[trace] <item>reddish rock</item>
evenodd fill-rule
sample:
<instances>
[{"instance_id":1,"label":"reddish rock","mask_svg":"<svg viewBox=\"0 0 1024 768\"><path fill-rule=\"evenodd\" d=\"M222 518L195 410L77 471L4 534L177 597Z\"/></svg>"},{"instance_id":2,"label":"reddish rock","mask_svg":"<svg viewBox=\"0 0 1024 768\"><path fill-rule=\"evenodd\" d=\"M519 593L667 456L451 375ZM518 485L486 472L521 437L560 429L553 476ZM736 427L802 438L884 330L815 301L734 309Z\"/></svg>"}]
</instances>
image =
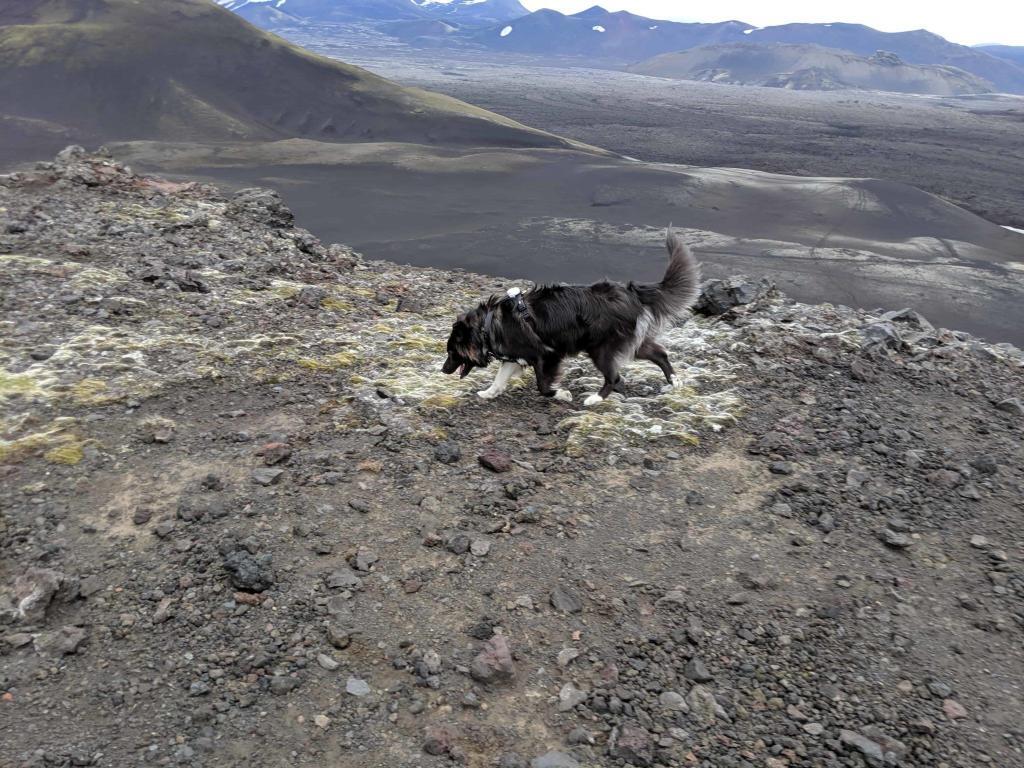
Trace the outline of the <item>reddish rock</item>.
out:
<instances>
[{"instance_id":1,"label":"reddish rock","mask_svg":"<svg viewBox=\"0 0 1024 768\"><path fill-rule=\"evenodd\" d=\"M292 452L291 448L288 444L279 442L271 442L262 446L258 453L263 456L264 462L267 466L273 466L287 461L290 457Z\"/></svg>"},{"instance_id":2,"label":"reddish rock","mask_svg":"<svg viewBox=\"0 0 1024 768\"><path fill-rule=\"evenodd\" d=\"M508 455L496 450L488 450L478 456L478 460L481 466L495 473L504 473L510 471L514 464Z\"/></svg>"},{"instance_id":3,"label":"reddish rock","mask_svg":"<svg viewBox=\"0 0 1024 768\"><path fill-rule=\"evenodd\" d=\"M632 725L624 725L614 737L609 749L609 753L612 757L621 759L635 766L649 766L653 764L653 741L649 733L642 728Z\"/></svg>"},{"instance_id":4,"label":"reddish rock","mask_svg":"<svg viewBox=\"0 0 1024 768\"><path fill-rule=\"evenodd\" d=\"M504 636L496 635L485 644L484 648L473 661L470 668L471 676L479 682L487 683L507 681L514 676L514 667L510 649Z\"/></svg>"}]
</instances>

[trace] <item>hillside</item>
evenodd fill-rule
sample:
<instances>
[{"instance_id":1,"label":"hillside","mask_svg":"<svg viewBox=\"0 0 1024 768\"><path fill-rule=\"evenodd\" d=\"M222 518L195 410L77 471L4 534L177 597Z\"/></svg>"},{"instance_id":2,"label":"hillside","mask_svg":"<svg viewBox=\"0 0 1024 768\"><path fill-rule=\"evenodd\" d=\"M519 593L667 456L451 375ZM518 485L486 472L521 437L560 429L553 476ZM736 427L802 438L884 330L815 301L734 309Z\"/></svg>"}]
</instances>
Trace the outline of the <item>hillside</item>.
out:
<instances>
[{"instance_id":1,"label":"hillside","mask_svg":"<svg viewBox=\"0 0 1024 768\"><path fill-rule=\"evenodd\" d=\"M979 50L994 56L1011 61L1019 66L1024 67L1024 46L990 45L975 47Z\"/></svg>"},{"instance_id":2,"label":"hillside","mask_svg":"<svg viewBox=\"0 0 1024 768\"><path fill-rule=\"evenodd\" d=\"M893 54L880 51L869 58L814 45L735 43L702 47L680 52L661 55L629 67L628 72L679 79L803 90L830 90L861 89L946 96L992 92L994 85L953 67L908 65Z\"/></svg>"},{"instance_id":3,"label":"hillside","mask_svg":"<svg viewBox=\"0 0 1024 768\"><path fill-rule=\"evenodd\" d=\"M90 143L129 139L226 140L307 137L328 141L390 140L437 144L524 146L565 146L567 142L445 96L404 88L359 68L308 53L245 22L237 16L205 0L162 0L158 3L123 0L32 0L0 6L0 140L4 152L69 138Z\"/></svg>"},{"instance_id":4,"label":"hillside","mask_svg":"<svg viewBox=\"0 0 1024 768\"><path fill-rule=\"evenodd\" d=\"M924 29L904 32L887 33L862 25L836 22L831 24L787 24L753 30L746 35L750 42L763 43L812 44L851 52L863 56L869 56L880 50L893 52L910 64L939 65L959 68L991 82L1000 90L1013 93L1024 93L1024 68L981 50L954 43Z\"/></svg>"},{"instance_id":5,"label":"hillside","mask_svg":"<svg viewBox=\"0 0 1024 768\"><path fill-rule=\"evenodd\" d=\"M663 393L652 365L625 368L626 392L589 411L578 403L595 382L589 362L569 365L565 381L576 402L541 401L528 380L492 403L474 397L488 371L456 382L436 370L455 313L513 281L366 261L295 226L279 195L263 188L225 195L211 186L136 175L115 161L71 149L28 173L0 177L0 258L6 334L0 358L0 648L0 753L7 764L27 767L172 765L235 768L451 768L587 768L719 766L1019 766L1024 665L1024 416L1021 351L934 326L912 310L887 312L792 302L754 279L708 283L698 315L663 335L685 385Z\"/></svg>"}]
</instances>

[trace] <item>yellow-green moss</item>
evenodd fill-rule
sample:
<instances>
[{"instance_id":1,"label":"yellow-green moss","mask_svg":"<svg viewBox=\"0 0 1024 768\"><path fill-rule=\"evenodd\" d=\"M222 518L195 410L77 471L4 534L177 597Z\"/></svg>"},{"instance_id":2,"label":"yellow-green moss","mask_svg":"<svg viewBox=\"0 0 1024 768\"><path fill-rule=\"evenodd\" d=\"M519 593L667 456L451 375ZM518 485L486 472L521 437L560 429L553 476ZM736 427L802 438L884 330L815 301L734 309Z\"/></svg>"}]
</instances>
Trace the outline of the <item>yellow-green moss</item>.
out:
<instances>
[{"instance_id":1,"label":"yellow-green moss","mask_svg":"<svg viewBox=\"0 0 1024 768\"><path fill-rule=\"evenodd\" d=\"M297 361L298 365L309 370L321 372L330 372L350 367L357 361L358 357L354 352L339 352L319 358L311 358L307 357L301 358Z\"/></svg>"},{"instance_id":2,"label":"yellow-green moss","mask_svg":"<svg viewBox=\"0 0 1024 768\"><path fill-rule=\"evenodd\" d=\"M0 370L0 397L7 397L15 395L22 395L34 393L40 390L38 385L32 376L25 374L13 374L1 369Z\"/></svg>"},{"instance_id":3,"label":"yellow-green moss","mask_svg":"<svg viewBox=\"0 0 1024 768\"><path fill-rule=\"evenodd\" d=\"M322 308L328 310L343 313L348 313L354 310L354 305L349 302L343 300L335 297L329 297L322 300L321 305Z\"/></svg>"},{"instance_id":4,"label":"yellow-green moss","mask_svg":"<svg viewBox=\"0 0 1024 768\"><path fill-rule=\"evenodd\" d=\"M51 449L44 454L44 458L52 463L62 464L72 466L78 464L84 457L83 444L75 440L71 440Z\"/></svg>"}]
</instances>

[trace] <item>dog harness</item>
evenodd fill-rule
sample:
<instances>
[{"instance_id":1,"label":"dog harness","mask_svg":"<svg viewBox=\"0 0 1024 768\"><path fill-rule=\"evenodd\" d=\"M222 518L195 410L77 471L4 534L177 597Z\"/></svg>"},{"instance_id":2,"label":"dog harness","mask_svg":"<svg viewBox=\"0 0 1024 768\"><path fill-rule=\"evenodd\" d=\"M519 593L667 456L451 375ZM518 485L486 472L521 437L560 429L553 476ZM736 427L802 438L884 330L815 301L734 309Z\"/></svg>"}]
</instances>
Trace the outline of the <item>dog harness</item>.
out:
<instances>
[{"instance_id":1,"label":"dog harness","mask_svg":"<svg viewBox=\"0 0 1024 768\"><path fill-rule=\"evenodd\" d=\"M519 362L518 360L502 354L494 348L491 341L494 318L494 309L489 309L485 317L484 324L483 353L488 360L495 359L505 362ZM512 300L515 313L519 320L525 323L531 322L531 316L529 308L525 301L522 290L518 287L512 287L507 290L506 297Z\"/></svg>"}]
</instances>

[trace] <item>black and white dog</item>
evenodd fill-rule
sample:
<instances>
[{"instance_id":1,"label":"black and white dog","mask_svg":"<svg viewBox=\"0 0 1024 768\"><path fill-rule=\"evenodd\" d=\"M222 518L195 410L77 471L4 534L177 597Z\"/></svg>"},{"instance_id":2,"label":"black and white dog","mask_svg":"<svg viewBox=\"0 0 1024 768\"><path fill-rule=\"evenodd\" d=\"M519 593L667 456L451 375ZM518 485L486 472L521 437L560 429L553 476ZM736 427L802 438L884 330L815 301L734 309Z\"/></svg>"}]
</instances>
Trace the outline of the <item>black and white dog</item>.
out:
<instances>
[{"instance_id":1,"label":"black and white dog","mask_svg":"<svg viewBox=\"0 0 1024 768\"><path fill-rule=\"evenodd\" d=\"M684 314L699 296L700 266L688 248L670 229L667 235L668 267L661 283L649 284L599 282L589 286L540 286L524 294L514 287L505 295L495 295L457 318L447 343L448 356L441 370L448 375L458 370L463 378L475 367L486 367L493 358L503 362L492 385L477 395L489 400L505 392L511 379L520 374L524 366L533 366L541 395L571 402L570 391L559 388L563 359L586 352L605 379L600 391L585 398L584 405L590 406L605 400L611 392L624 390L619 368L632 359L649 360L660 368L669 384L675 386L674 372L665 349L656 340L662 328Z\"/></svg>"}]
</instances>

